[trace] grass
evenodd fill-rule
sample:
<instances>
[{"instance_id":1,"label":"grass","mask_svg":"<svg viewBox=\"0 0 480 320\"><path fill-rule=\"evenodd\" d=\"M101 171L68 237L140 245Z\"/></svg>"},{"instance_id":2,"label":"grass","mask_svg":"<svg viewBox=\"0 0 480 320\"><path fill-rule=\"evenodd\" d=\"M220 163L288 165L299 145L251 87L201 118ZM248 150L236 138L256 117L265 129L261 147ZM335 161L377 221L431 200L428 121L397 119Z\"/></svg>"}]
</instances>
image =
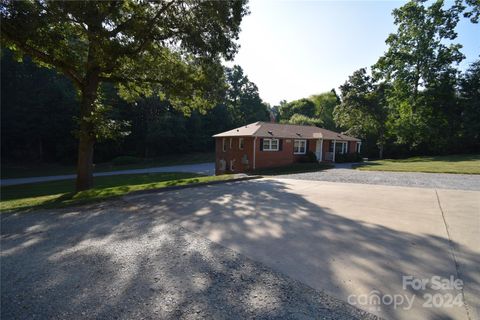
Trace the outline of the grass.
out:
<instances>
[{"instance_id":1,"label":"grass","mask_svg":"<svg viewBox=\"0 0 480 320\"><path fill-rule=\"evenodd\" d=\"M311 172L318 171L331 168L334 166L330 164L317 163L315 162L313 163L296 163L291 165L279 167L260 169L255 170L254 174L269 176L267 175L272 175L291 174L296 173Z\"/></svg>"},{"instance_id":2,"label":"grass","mask_svg":"<svg viewBox=\"0 0 480 320\"><path fill-rule=\"evenodd\" d=\"M1 187L1 195L0 208L3 212L4 210L13 211L44 208L55 208L90 203L124 195L134 191L164 188L164 187L177 186L206 182L226 180L233 178L233 175L209 176L205 176L189 173L156 173L154 174L145 174L123 175L100 177L95 177L95 188L74 194L74 180L66 180L20 185Z\"/></svg>"},{"instance_id":3,"label":"grass","mask_svg":"<svg viewBox=\"0 0 480 320\"><path fill-rule=\"evenodd\" d=\"M480 174L480 155L451 155L449 156L417 157L407 158L409 159L394 160L390 159L386 160L369 161L362 164L357 167L358 170L379 171L417 172L438 173L472 174Z\"/></svg>"},{"instance_id":4,"label":"grass","mask_svg":"<svg viewBox=\"0 0 480 320\"><path fill-rule=\"evenodd\" d=\"M210 152L208 153L198 153L174 155L166 155L161 157L151 158L147 158L138 163L125 165L115 165L111 162L95 164L94 172L100 172L147 168L151 167L177 165L213 162L215 161L215 154ZM3 179L12 178L18 178L42 176L56 175L75 174L75 165L47 164L30 164L26 165L16 164L2 164L1 169L1 176Z\"/></svg>"}]
</instances>

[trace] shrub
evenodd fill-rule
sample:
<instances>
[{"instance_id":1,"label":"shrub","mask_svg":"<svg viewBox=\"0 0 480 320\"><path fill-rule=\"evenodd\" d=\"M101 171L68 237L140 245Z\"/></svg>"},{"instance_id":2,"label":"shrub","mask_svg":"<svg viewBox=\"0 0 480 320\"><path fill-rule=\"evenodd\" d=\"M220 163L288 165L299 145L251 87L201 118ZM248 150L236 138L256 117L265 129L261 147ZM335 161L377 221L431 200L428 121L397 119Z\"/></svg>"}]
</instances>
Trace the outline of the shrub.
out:
<instances>
[{"instance_id":1,"label":"shrub","mask_svg":"<svg viewBox=\"0 0 480 320\"><path fill-rule=\"evenodd\" d=\"M303 163L310 163L317 162L317 159L315 153L310 151L305 156L301 156L298 160L298 162Z\"/></svg>"},{"instance_id":2,"label":"shrub","mask_svg":"<svg viewBox=\"0 0 480 320\"><path fill-rule=\"evenodd\" d=\"M115 158L111 161L113 165L123 165L134 164L142 162L142 159L137 157L131 156L120 156Z\"/></svg>"},{"instance_id":3,"label":"shrub","mask_svg":"<svg viewBox=\"0 0 480 320\"><path fill-rule=\"evenodd\" d=\"M360 154L358 153L349 153L347 154L336 154L335 157L335 162L339 163L354 162L361 162L362 160L362 158Z\"/></svg>"},{"instance_id":4,"label":"shrub","mask_svg":"<svg viewBox=\"0 0 480 320\"><path fill-rule=\"evenodd\" d=\"M308 163L309 162L317 162L317 158L314 152L310 151L307 154Z\"/></svg>"}]
</instances>

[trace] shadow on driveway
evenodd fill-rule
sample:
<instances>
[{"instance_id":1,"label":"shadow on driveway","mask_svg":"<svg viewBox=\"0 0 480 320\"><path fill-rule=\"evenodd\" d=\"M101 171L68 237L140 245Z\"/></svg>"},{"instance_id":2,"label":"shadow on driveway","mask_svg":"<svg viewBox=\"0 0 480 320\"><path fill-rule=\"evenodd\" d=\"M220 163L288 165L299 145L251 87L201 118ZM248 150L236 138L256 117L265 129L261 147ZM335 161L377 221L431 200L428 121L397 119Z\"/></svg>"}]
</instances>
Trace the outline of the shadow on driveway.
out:
<instances>
[{"instance_id":1,"label":"shadow on driveway","mask_svg":"<svg viewBox=\"0 0 480 320\"><path fill-rule=\"evenodd\" d=\"M388 294L398 292L401 281L397 270L415 266L424 272L418 276L438 275L446 278L451 274L448 265L451 261L448 240L435 236L404 232L343 217L290 192L283 182L262 180L204 187L135 197L129 202L107 202L101 205L48 212L5 214L1 216L2 250L1 296L2 318L31 316L44 317L100 318L133 317L184 318L194 315L218 318L284 317L299 318L314 315L340 317L353 317L354 312L337 305L335 301L296 284L293 291L291 283L281 282L275 274L232 252L225 254L224 248L209 242L202 242L198 237L171 225L198 226L217 242L234 249L239 240L253 250L254 255L265 255L277 260L279 270L295 268L301 282L302 274L314 269L320 286L336 287L338 292L348 295L349 283L337 277L338 262L352 265L366 275L379 274L390 280L377 287L379 282L370 282L371 277L365 277L363 286ZM449 310L433 308L420 311L420 319L450 319ZM458 258L464 264L480 265L480 256L466 248L459 248L462 253ZM479 289L479 274L465 273L460 277L473 288ZM382 314L391 319L405 317L405 311L382 307ZM309 235L309 244L299 235Z\"/></svg>"}]
</instances>

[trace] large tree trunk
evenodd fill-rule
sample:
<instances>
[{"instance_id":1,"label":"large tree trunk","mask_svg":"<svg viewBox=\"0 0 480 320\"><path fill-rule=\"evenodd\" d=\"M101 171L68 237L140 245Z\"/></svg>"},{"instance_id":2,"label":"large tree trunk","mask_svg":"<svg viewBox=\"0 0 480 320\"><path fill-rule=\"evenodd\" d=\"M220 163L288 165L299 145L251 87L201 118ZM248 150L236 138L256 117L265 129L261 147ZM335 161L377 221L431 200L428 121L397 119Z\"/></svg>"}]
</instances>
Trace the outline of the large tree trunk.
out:
<instances>
[{"instance_id":1,"label":"large tree trunk","mask_svg":"<svg viewBox=\"0 0 480 320\"><path fill-rule=\"evenodd\" d=\"M384 130L381 130L379 134L379 138L377 144L377 145L379 149L379 158L382 159L383 159L384 146L385 144Z\"/></svg>"},{"instance_id":2,"label":"large tree trunk","mask_svg":"<svg viewBox=\"0 0 480 320\"><path fill-rule=\"evenodd\" d=\"M93 158L95 138L94 124L91 120L91 116L94 111L94 104L97 97L97 93L99 85L98 73L89 73L86 77L86 82L81 91L82 96L81 99L80 112L79 135L78 157L77 168L76 190L77 192L89 189L93 187Z\"/></svg>"},{"instance_id":3,"label":"large tree trunk","mask_svg":"<svg viewBox=\"0 0 480 320\"><path fill-rule=\"evenodd\" d=\"M382 159L383 159L383 148L384 150L383 142L379 147L379 158Z\"/></svg>"},{"instance_id":4,"label":"large tree trunk","mask_svg":"<svg viewBox=\"0 0 480 320\"><path fill-rule=\"evenodd\" d=\"M76 189L77 192L89 189L93 187L93 162L94 144L94 140L88 137L80 137L79 141L77 170Z\"/></svg>"}]
</instances>

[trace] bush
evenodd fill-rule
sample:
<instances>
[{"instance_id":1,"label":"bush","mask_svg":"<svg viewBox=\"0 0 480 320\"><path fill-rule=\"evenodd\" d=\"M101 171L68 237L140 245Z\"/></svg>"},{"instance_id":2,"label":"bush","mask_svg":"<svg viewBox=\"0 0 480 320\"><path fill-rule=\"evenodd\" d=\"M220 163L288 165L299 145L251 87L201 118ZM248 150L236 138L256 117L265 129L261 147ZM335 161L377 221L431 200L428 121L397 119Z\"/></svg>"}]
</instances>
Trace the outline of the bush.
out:
<instances>
[{"instance_id":1,"label":"bush","mask_svg":"<svg viewBox=\"0 0 480 320\"><path fill-rule=\"evenodd\" d=\"M131 156L120 156L115 158L111 161L113 165L121 165L136 164L142 162L142 159L137 157Z\"/></svg>"},{"instance_id":2,"label":"bush","mask_svg":"<svg viewBox=\"0 0 480 320\"><path fill-rule=\"evenodd\" d=\"M306 155L299 158L298 161L298 162L303 163L310 163L317 162L317 159L315 153L310 151Z\"/></svg>"},{"instance_id":3,"label":"bush","mask_svg":"<svg viewBox=\"0 0 480 320\"><path fill-rule=\"evenodd\" d=\"M310 151L307 154L308 163L309 162L317 162L317 158L314 152Z\"/></svg>"},{"instance_id":4,"label":"bush","mask_svg":"<svg viewBox=\"0 0 480 320\"><path fill-rule=\"evenodd\" d=\"M358 153L349 153L347 154L336 154L335 157L335 162L339 163L354 162L361 162L362 160L362 158L360 154Z\"/></svg>"}]
</instances>

